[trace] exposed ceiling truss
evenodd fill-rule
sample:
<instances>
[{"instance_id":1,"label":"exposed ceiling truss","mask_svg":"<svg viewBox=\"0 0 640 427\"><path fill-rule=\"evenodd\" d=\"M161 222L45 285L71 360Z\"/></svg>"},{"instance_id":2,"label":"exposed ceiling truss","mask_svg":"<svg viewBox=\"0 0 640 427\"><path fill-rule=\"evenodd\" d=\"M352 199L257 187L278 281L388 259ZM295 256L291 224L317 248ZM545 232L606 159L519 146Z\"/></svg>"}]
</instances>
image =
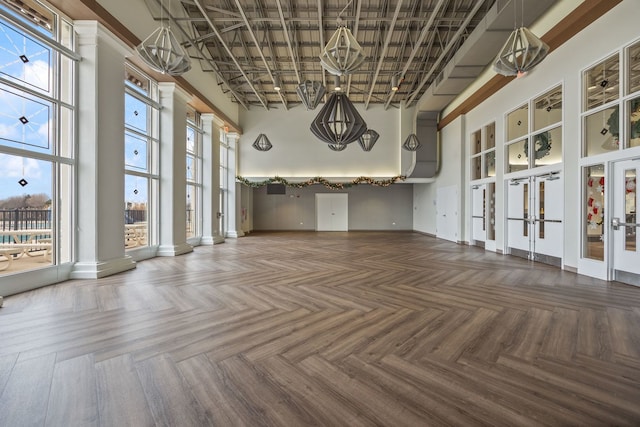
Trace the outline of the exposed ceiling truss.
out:
<instances>
[{"instance_id":1,"label":"exposed ceiling truss","mask_svg":"<svg viewBox=\"0 0 640 427\"><path fill-rule=\"evenodd\" d=\"M300 104L296 91L297 84L305 80L321 81L330 93L333 88L333 77L321 67L319 59L320 52L337 27L337 16L341 17L368 55L365 63L353 74L340 78L352 102L364 104L366 109L371 103L397 107L400 102L415 104L497 0L174 0L170 1L146 0L155 19L168 20L194 60L199 61L203 69L214 73L218 83L229 96L244 107L287 108ZM397 92L391 91L391 80L395 75L402 84ZM276 79L282 84L280 92L273 89Z\"/></svg>"}]
</instances>

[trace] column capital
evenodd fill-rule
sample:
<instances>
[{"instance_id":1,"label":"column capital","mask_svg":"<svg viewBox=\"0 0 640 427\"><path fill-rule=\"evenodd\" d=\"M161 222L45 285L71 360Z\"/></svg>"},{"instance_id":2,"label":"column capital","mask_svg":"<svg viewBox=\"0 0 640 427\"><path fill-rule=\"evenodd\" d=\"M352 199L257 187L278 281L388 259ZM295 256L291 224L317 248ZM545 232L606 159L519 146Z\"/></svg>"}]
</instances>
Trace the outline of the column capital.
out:
<instances>
[{"instance_id":1,"label":"column capital","mask_svg":"<svg viewBox=\"0 0 640 427\"><path fill-rule=\"evenodd\" d=\"M74 23L74 30L76 33L79 46L88 45L94 45L103 40L125 57L132 56L134 55L134 49L129 46L100 23L94 20L76 20Z\"/></svg>"},{"instance_id":2,"label":"column capital","mask_svg":"<svg viewBox=\"0 0 640 427\"><path fill-rule=\"evenodd\" d=\"M160 94L160 98L174 95L186 103L192 99L192 95L178 85L174 82L159 82L158 87Z\"/></svg>"}]
</instances>

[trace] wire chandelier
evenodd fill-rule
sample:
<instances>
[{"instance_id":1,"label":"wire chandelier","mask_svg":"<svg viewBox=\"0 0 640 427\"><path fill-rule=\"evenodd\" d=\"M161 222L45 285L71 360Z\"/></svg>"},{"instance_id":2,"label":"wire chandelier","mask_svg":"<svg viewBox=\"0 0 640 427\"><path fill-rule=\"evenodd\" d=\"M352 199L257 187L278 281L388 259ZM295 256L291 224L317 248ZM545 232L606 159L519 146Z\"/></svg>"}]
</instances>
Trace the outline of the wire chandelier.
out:
<instances>
[{"instance_id":1,"label":"wire chandelier","mask_svg":"<svg viewBox=\"0 0 640 427\"><path fill-rule=\"evenodd\" d=\"M493 65L494 70L498 73L507 76L522 76L541 62L546 56L549 50L549 46L541 40L538 37L525 27L521 27L513 31L505 44L497 56Z\"/></svg>"},{"instance_id":2,"label":"wire chandelier","mask_svg":"<svg viewBox=\"0 0 640 427\"><path fill-rule=\"evenodd\" d=\"M170 28L170 25L165 25L162 13L164 6L161 1L161 25L137 46L136 50L143 61L154 70L163 74L168 74L172 76L178 76L183 74L191 69L191 60Z\"/></svg>"},{"instance_id":3,"label":"wire chandelier","mask_svg":"<svg viewBox=\"0 0 640 427\"><path fill-rule=\"evenodd\" d=\"M366 58L364 51L344 22L341 16L352 2L352 0L350 0L338 15L337 20L338 27L336 31L329 40L323 50L320 56L320 62L323 68L332 74L338 76L351 74L360 67Z\"/></svg>"},{"instance_id":4,"label":"wire chandelier","mask_svg":"<svg viewBox=\"0 0 640 427\"><path fill-rule=\"evenodd\" d=\"M368 152L372 149L379 137L379 134L375 130L371 129L367 129L367 131L362 134L358 141L361 147L364 151Z\"/></svg>"},{"instance_id":5,"label":"wire chandelier","mask_svg":"<svg viewBox=\"0 0 640 427\"><path fill-rule=\"evenodd\" d=\"M268 151L273 147L270 141L266 135L262 133L258 135L258 136L252 145L256 150L261 151Z\"/></svg>"},{"instance_id":6,"label":"wire chandelier","mask_svg":"<svg viewBox=\"0 0 640 427\"><path fill-rule=\"evenodd\" d=\"M421 146L421 144L418 138L417 139L417 135L412 133L407 138L402 146L405 150L414 152L418 150Z\"/></svg>"},{"instance_id":7,"label":"wire chandelier","mask_svg":"<svg viewBox=\"0 0 640 427\"><path fill-rule=\"evenodd\" d=\"M314 81L306 80L298 85L296 91L298 95L302 102L308 110L314 110L320 102L325 93L325 87L319 81Z\"/></svg>"},{"instance_id":8,"label":"wire chandelier","mask_svg":"<svg viewBox=\"0 0 640 427\"><path fill-rule=\"evenodd\" d=\"M360 115L353 104L343 92L333 92L325 104L311 124L310 129L313 134L321 140L329 144L344 145L348 144L357 140L366 132L367 126L364 120Z\"/></svg>"}]
</instances>

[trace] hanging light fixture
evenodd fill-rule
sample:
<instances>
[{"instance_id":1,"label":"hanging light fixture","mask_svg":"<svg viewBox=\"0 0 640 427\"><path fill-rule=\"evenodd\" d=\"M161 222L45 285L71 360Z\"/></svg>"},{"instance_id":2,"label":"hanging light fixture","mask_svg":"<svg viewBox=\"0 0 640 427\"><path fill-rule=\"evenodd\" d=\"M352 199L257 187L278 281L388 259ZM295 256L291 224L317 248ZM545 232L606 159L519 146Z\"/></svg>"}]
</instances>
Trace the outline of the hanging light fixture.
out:
<instances>
[{"instance_id":1,"label":"hanging light fixture","mask_svg":"<svg viewBox=\"0 0 640 427\"><path fill-rule=\"evenodd\" d=\"M325 92L325 88L321 82L306 80L298 85L296 91L298 95L302 102L308 110L313 110L320 102Z\"/></svg>"},{"instance_id":2,"label":"hanging light fixture","mask_svg":"<svg viewBox=\"0 0 640 427\"><path fill-rule=\"evenodd\" d=\"M378 139L379 135L375 130L371 129L367 129L358 140L359 143L362 149L367 152L371 151L371 150Z\"/></svg>"},{"instance_id":3,"label":"hanging light fixture","mask_svg":"<svg viewBox=\"0 0 640 427\"><path fill-rule=\"evenodd\" d=\"M367 130L367 126L364 120L357 111L355 107L344 93L334 91L311 124L310 129L314 135L324 142L331 144L348 144L358 139Z\"/></svg>"},{"instance_id":4,"label":"hanging light fixture","mask_svg":"<svg viewBox=\"0 0 640 427\"><path fill-rule=\"evenodd\" d=\"M549 46L541 40L528 29L523 26L524 16L524 0L521 0L521 26L517 28L516 18L517 8L517 4L514 0L514 30L510 35L506 42L494 60L493 70L502 75L522 77L544 59L549 51Z\"/></svg>"},{"instance_id":5,"label":"hanging light fixture","mask_svg":"<svg viewBox=\"0 0 640 427\"><path fill-rule=\"evenodd\" d=\"M343 21L341 15L352 2L352 0L350 0L338 15L337 20L338 27L324 48L320 56L321 65L330 73L336 75L347 75L352 73L360 67L366 58L364 51L351 32Z\"/></svg>"},{"instance_id":6,"label":"hanging light fixture","mask_svg":"<svg viewBox=\"0 0 640 427\"><path fill-rule=\"evenodd\" d=\"M408 136L403 145L403 147L405 150L414 152L418 150L421 146L421 144L416 135L412 133Z\"/></svg>"},{"instance_id":7,"label":"hanging light fixture","mask_svg":"<svg viewBox=\"0 0 640 427\"><path fill-rule=\"evenodd\" d=\"M261 133L256 139L254 143L252 145L256 150L261 151L268 151L273 147L271 143L266 135Z\"/></svg>"},{"instance_id":8,"label":"hanging light fixture","mask_svg":"<svg viewBox=\"0 0 640 427\"><path fill-rule=\"evenodd\" d=\"M540 63L546 56L549 50L549 46L541 40L525 27L520 27L512 32L507 41L495 59L493 66L494 71L505 76L516 76L520 77Z\"/></svg>"},{"instance_id":9,"label":"hanging light fixture","mask_svg":"<svg viewBox=\"0 0 640 427\"><path fill-rule=\"evenodd\" d=\"M161 1L161 25L136 47L136 50L144 62L155 71L173 76L178 76L183 74L191 69L191 62L189 57L171 30L169 25L165 25L162 13L164 7Z\"/></svg>"},{"instance_id":10,"label":"hanging light fixture","mask_svg":"<svg viewBox=\"0 0 640 427\"><path fill-rule=\"evenodd\" d=\"M273 79L273 87L275 91L280 92L282 88L281 81L279 77L280 76L275 75Z\"/></svg>"},{"instance_id":11,"label":"hanging light fixture","mask_svg":"<svg viewBox=\"0 0 640 427\"><path fill-rule=\"evenodd\" d=\"M331 150L336 151L342 151L346 149L348 145L344 144L328 144L328 146Z\"/></svg>"}]
</instances>

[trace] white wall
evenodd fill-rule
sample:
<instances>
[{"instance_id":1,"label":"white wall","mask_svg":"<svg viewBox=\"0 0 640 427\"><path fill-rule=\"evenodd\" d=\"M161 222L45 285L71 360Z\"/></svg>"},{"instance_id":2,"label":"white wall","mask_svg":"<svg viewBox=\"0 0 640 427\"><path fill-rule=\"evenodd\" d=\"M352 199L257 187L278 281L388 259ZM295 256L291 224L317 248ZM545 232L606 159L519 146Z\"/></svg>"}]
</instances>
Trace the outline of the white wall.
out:
<instances>
[{"instance_id":1,"label":"white wall","mask_svg":"<svg viewBox=\"0 0 640 427\"><path fill-rule=\"evenodd\" d=\"M285 111L283 106L267 110L255 107L248 111L240 110L240 125L244 129L239 144L239 174L246 178L263 178L277 176L289 178L321 176L325 178L352 178L363 176L379 178L401 175L400 163L401 139L399 122L400 118L400 110L392 108L385 111L383 106L375 105L365 111L362 105L355 106L369 127L377 131L381 135L371 152L364 152L356 141L350 144L344 151L338 152L331 151L326 144L315 137L310 130L310 125L324 104L320 104L315 110L308 111L301 104ZM260 133L264 133L274 146L269 152L259 152L251 146Z\"/></svg>"},{"instance_id":2,"label":"white wall","mask_svg":"<svg viewBox=\"0 0 640 427\"><path fill-rule=\"evenodd\" d=\"M466 174L463 159L466 155L464 149L464 138L465 130L464 117L460 116L441 131L441 162L440 171L435 182L428 184L415 184L413 197L414 207L414 230L437 235L436 219L437 203L437 189L445 187L456 187L460 198L464 199L467 190L463 184ZM458 214L458 241L463 235L463 216ZM462 213L462 203L459 199L457 212Z\"/></svg>"},{"instance_id":3,"label":"white wall","mask_svg":"<svg viewBox=\"0 0 640 427\"><path fill-rule=\"evenodd\" d=\"M379 187L367 185L361 185L339 190L332 190L320 185L314 185L299 189L287 187L285 195L267 195L266 186L260 187L253 190L253 212L248 213L253 217L254 230L315 230L315 193L348 193L348 230L413 230L412 197L413 192L411 184L395 184L388 187Z\"/></svg>"},{"instance_id":4,"label":"white wall","mask_svg":"<svg viewBox=\"0 0 640 427\"><path fill-rule=\"evenodd\" d=\"M442 170L434 186L443 187L456 182L462 184L461 200L464 204L463 217L470 217L470 206L467 199L468 185L468 148L470 144L470 134L491 122L496 121L497 170L496 185L496 244L498 249L504 248L504 159L503 144L505 139L504 115L528 100L541 94L560 83L564 85L564 119L563 126L565 200L557 201L564 204L564 265L576 268L579 255L580 227L580 192L579 188L580 172L579 164L581 141L581 71L635 40L639 37L637 18L640 12L640 0L624 0L624 1L555 51L525 77L513 81L463 117L457 119L442 130ZM415 203L419 203L417 210L430 210L434 192L416 185ZM430 220L418 223L422 230L433 230L433 225ZM468 242L470 238L467 228L461 225L461 239ZM460 181L461 174L465 176L464 181Z\"/></svg>"}]
</instances>

